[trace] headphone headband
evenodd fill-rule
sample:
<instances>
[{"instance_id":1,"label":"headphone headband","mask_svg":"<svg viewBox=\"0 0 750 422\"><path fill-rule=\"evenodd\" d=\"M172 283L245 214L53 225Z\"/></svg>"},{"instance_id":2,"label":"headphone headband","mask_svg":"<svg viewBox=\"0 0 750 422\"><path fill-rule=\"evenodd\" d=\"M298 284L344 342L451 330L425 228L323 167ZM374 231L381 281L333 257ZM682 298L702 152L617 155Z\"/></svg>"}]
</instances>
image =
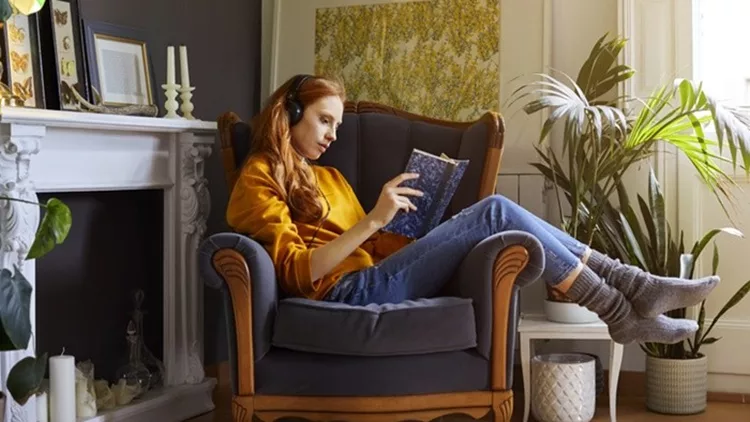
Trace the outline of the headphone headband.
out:
<instances>
[{"instance_id":1,"label":"headphone headband","mask_svg":"<svg viewBox=\"0 0 750 422\"><path fill-rule=\"evenodd\" d=\"M298 101L298 97L299 91L305 81L311 77L311 75L304 74L296 75L293 83L287 95L288 100Z\"/></svg>"}]
</instances>

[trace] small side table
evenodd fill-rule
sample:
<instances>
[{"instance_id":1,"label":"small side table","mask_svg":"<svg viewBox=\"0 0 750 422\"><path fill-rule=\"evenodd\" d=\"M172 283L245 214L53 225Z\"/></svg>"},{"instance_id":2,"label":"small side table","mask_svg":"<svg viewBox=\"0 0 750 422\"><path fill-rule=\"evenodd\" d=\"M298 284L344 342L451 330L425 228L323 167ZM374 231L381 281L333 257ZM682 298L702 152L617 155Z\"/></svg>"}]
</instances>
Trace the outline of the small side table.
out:
<instances>
[{"instance_id":1,"label":"small side table","mask_svg":"<svg viewBox=\"0 0 750 422\"><path fill-rule=\"evenodd\" d=\"M523 422L528 422L530 410L531 390L531 378L530 369L531 359L534 354L534 347L533 340L541 339L605 340L610 340L609 399L610 422L616 422L616 403L617 387L624 349L623 345L612 341L606 325L601 321L583 324L566 324L549 321L543 316L525 316L520 319L518 330L520 339L520 348L524 390L524 413Z\"/></svg>"}]
</instances>

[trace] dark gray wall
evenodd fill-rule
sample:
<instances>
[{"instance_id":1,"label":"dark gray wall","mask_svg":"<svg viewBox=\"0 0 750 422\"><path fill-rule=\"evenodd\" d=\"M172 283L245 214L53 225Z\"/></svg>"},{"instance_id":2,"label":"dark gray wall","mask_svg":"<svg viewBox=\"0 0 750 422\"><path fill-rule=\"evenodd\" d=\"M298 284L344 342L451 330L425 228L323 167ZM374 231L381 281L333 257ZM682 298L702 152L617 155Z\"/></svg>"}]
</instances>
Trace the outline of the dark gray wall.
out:
<instances>
[{"instance_id":1,"label":"dark gray wall","mask_svg":"<svg viewBox=\"0 0 750 422\"><path fill-rule=\"evenodd\" d=\"M140 28L150 33L149 47L157 85L166 83L166 45L187 45L191 82L196 88L192 100L195 106L194 115L203 120L215 120L223 111L236 111L244 120L256 113L260 99L261 29L261 0L84 0L79 0L81 18ZM210 364L227 359L227 348L219 293L206 288L205 327L205 364ZM218 139L206 169L212 200L212 209L208 224L208 234L226 230L224 217L228 195L220 162ZM176 53L177 69L179 69L179 54Z\"/></svg>"}]
</instances>

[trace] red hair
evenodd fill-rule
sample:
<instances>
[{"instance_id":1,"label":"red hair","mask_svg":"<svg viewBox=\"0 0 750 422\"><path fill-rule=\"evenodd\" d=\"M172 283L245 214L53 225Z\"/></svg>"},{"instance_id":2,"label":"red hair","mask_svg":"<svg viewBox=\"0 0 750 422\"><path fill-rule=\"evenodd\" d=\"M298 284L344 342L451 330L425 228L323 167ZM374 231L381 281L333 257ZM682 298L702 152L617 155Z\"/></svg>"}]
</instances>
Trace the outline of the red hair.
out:
<instances>
[{"instance_id":1,"label":"red hair","mask_svg":"<svg viewBox=\"0 0 750 422\"><path fill-rule=\"evenodd\" d=\"M319 197L315 179L312 169L292 145L289 117L285 105L287 95L292 88L295 78L291 78L276 90L270 97L265 107L252 119L252 141L250 154L259 153L263 154L269 159L273 176L280 187L285 200L291 211L293 219L304 222L319 221L323 215L323 205ZM298 91L297 98L304 108L322 98L330 96L338 96L342 102L346 101L345 90L340 82L320 76L314 76L306 79Z\"/></svg>"}]
</instances>

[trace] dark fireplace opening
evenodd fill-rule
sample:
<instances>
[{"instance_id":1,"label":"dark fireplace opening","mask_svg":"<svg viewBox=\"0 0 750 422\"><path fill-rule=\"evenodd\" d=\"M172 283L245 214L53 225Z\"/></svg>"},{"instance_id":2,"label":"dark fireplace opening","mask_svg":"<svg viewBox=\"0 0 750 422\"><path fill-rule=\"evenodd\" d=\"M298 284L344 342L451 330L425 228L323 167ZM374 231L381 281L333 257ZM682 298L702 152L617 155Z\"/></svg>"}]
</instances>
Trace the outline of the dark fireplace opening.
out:
<instances>
[{"instance_id":1,"label":"dark fireplace opening","mask_svg":"<svg viewBox=\"0 0 750 422\"><path fill-rule=\"evenodd\" d=\"M156 357L163 362L163 190L134 190L127 191L46 193L38 194L39 202L44 203L51 197L59 198L71 208L72 226L66 241L36 262L36 332L37 356L45 352L51 355L63 353L75 356L76 363L90 359L94 365L94 377L114 382L117 369L128 362L127 327L135 307L134 293L141 288L145 294L141 309L144 313L144 343Z\"/></svg>"}]
</instances>

